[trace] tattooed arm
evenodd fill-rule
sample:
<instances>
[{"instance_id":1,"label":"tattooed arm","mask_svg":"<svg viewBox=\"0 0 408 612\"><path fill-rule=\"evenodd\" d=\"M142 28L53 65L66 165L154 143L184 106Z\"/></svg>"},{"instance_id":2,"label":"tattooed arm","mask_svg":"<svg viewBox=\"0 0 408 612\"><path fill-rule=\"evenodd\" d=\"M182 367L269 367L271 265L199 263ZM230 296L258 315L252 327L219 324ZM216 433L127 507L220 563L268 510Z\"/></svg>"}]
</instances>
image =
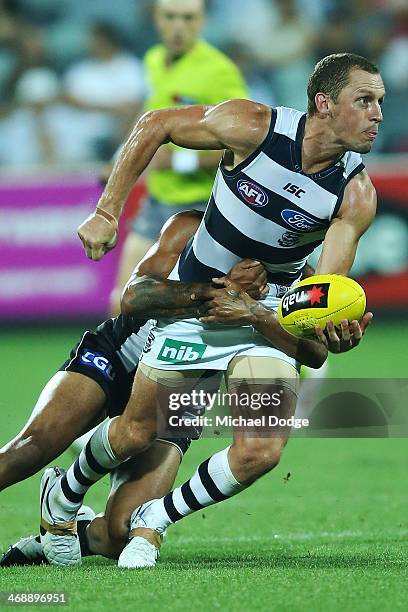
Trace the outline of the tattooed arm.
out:
<instances>
[{"instance_id":1,"label":"tattooed arm","mask_svg":"<svg viewBox=\"0 0 408 612\"><path fill-rule=\"evenodd\" d=\"M202 213L198 211L188 211L174 216L164 225L159 238L135 269L126 286L122 295L121 306L122 314L142 319L149 318L185 318L198 316L199 302L191 302L191 293L199 292L202 283L182 283L178 281L168 281L167 277L175 265L179 256L198 227L202 217Z\"/></svg>"},{"instance_id":2,"label":"tattooed arm","mask_svg":"<svg viewBox=\"0 0 408 612\"><path fill-rule=\"evenodd\" d=\"M176 215L169 220L163 228L158 242L150 249L144 258L136 268L125 288L122 296L121 305L121 313L138 319L155 318L193 318L201 316L204 302L211 295L212 283L170 281L167 277L174 267L182 251L197 229L204 213L197 211L187 211ZM247 291L255 299L259 299L266 288L266 273L263 266L258 262L250 260L243 260L235 265L225 278L231 277L242 289Z\"/></svg>"},{"instance_id":3,"label":"tattooed arm","mask_svg":"<svg viewBox=\"0 0 408 612\"><path fill-rule=\"evenodd\" d=\"M203 308L207 312L199 319L205 323L221 323L225 325L251 325L274 346L299 362L312 368L320 368L326 360L328 352L326 346L315 339L299 338L287 332L279 323L276 312L264 306L260 302L256 301L231 280L218 279L217 284L223 285L222 291L212 289L212 296Z\"/></svg>"},{"instance_id":4,"label":"tattooed arm","mask_svg":"<svg viewBox=\"0 0 408 612\"><path fill-rule=\"evenodd\" d=\"M274 313L257 302L266 287L266 274L262 265L256 261L244 260L235 265L229 274L217 280L215 284L209 283L188 283L167 280L167 276L174 267L180 254L197 228L202 218L202 213L195 211L189 211L173 216L164 227L158 241L146 255L135 270L124 290L121 303L122 314L138 319L155 318L200 318L205 321L236 325L244 325L251 324L271 342L291 356L296 357L300 362L313 367L320 367L328 354L324 346L310 340L297 339L286 332L279 324ZM235 289L232 295L225 291L225 285Z\"/></svg>"}]
</instances>

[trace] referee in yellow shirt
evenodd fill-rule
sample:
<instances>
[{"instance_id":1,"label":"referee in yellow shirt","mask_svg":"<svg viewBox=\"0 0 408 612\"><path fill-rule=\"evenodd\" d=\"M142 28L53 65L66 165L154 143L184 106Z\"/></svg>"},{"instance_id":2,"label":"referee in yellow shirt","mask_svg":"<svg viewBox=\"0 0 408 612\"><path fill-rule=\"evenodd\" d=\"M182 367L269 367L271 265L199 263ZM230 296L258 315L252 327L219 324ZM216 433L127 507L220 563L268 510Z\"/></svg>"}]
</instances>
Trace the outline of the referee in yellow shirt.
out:
<instances>
[{"instance_id":1,"label":"referee in yellow shirt","mask_svg":"<svg viewBox=\"0 0 408 612\"><path fill-rule=\"evenodd\" d=\"M236 65L216 48L199 38L204 22L204 0L157 0L155 8L155 23L162 42L148 51L144 59L149 91L145 106L145 110L192 104L213 105L228 99L247 97L246 85ZM121 292L135 266L157 238L162 226L172 214L192 208L204 210L210 195L215 173L222 154L218 151L191 151L169 144L161 147L150 164L147 179L147 195L126 239L121 256L117 284L111 295L112 315L118 312Z\"/></svg>"}]
</instances>

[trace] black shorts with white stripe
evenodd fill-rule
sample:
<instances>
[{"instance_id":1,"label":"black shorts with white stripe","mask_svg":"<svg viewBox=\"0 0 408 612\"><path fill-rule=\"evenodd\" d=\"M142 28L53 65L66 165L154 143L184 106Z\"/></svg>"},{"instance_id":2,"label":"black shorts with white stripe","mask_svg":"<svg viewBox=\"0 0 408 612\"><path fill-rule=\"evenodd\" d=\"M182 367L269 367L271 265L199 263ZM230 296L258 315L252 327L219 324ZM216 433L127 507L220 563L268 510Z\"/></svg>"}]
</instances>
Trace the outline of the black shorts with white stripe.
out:
<instances>
[{"instance_id":1,"label":"black shorts with white stripe","mask_svg":"<svg viewBox=\"0 0 408 612\"><path fill-rule=\"evenodd\" d=\"M58 370L79 373L94 380L104 391L106 399L104 408L107 416L111 418L122 414L128 402L131 392L136 368L132 371L127 371L118 355L114 344L109 342L106 329L102 334L99 327L97 331L86 331L79 342L71 351L70 356ZM162 439L177 446L183 456L187 452L192 439L188 437L172 437Z\"/></svg>"},{"instance_id":2,"label":"black shorts with white stripe","mask_svg":"<svg viewBox=\"0 0 408 612\"><path fill-rule=\"evenodd\" d=\"M86 331L79 342L71 351L69 358L60 366L59 371L77 372L94 380L103 390L106 397L105 408L107 416L111 418L122 414L129 399L136 369L130 372L126 370L113 345L109 343L106 337L98 331Z\"/></svg>"}]
</instances>

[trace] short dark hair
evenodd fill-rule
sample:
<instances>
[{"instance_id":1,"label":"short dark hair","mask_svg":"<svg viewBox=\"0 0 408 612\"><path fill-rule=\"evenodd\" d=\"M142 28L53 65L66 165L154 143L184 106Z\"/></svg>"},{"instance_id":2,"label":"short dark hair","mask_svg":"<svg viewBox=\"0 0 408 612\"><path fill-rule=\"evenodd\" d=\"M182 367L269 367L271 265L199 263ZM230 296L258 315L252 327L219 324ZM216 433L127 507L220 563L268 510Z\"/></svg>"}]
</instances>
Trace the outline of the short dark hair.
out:
<instances>
[{"instance_id":1,"label":"short dark hair","mask_svg":"<svg viewBox=\"0 0 408 612\"><path fill-rule=\"evenodd\" d=\"M317 63L309 79L307 88L308 104L308 114L312 115L316 113L315 97L318 92L322 92L329 95L334 102L336 102L341 91L348 83L350 72L353 69L359 69L367 72L371 74L379 74L379 69L375 64L362 56L351 53L337 53L325 57Z\"/></svg>"}]
</instances>

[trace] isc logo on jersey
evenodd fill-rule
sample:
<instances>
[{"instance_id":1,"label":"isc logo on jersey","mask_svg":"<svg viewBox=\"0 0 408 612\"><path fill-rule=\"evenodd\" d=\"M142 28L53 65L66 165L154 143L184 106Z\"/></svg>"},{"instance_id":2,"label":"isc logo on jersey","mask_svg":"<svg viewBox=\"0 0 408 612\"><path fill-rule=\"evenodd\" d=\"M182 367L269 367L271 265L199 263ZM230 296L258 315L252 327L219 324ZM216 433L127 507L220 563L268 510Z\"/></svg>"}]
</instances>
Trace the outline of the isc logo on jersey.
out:
<instances>
[{"instance_id":1,"label":"isc logo on jersey","mask_svg":"<svg viewBox=\"0 0 408 612\"><path fill-rule=\"evenodd\" d=\"M322 223L311 218L303 213L298 212L290 209L285 209L281 212L281 216L287 225L296 230L302 232L309 232L315 230L322 229Z\"/></svg>"},{"instance_id":2,"label":"isc logo on jersey","mask_svg":"<svg viewBox=\"0 0 408 612\"><path fill-rule=\"evenodd\" d=\"M113 381L115 377L115 373L112 365L107 358L100 354L96 352L89 351L88 349L84 349L80 359L81 363L88 366L93 367L99 371L107 378Z\"/></svg>"},{"instance_id":3,"label":"isc logo on jersey","mask_svg":"<svg viewBox=\"0 0 408 612\"><path fill-rule=\"evenodd\" d=\"M240 180L237 184L238 190L245 200L253 206L256 207L263 207L267 205L269 201L268 195L259 187L255 184L247 180Z\"/></svg>"}]
</instances>

